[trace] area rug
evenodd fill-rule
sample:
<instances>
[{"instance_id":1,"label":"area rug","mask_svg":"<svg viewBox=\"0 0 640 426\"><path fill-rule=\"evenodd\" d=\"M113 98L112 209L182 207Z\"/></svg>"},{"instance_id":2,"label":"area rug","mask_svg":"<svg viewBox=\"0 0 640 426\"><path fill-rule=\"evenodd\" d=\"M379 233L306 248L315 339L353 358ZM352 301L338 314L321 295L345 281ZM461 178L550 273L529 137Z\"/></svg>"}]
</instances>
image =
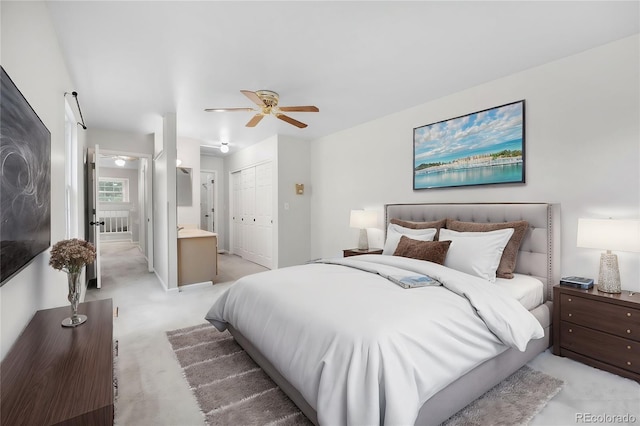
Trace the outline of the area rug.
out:
<instances>
[{"instance_id":1,"label":"area rug","mask_svg":"<svg viewBox=\"0 0 640 426\"><path fill-rule=\"evenodd\" d=\"M269 426L312 425L309 421L292 402L236 342L228 332L219 333L212 325L204 324L166 332L185 377L196 398L208 426L233 424ZM564 382L525 366L445 422L446 426L471 425L522 425L530 421L562 387Z\"/></svg>"}]
</instances>

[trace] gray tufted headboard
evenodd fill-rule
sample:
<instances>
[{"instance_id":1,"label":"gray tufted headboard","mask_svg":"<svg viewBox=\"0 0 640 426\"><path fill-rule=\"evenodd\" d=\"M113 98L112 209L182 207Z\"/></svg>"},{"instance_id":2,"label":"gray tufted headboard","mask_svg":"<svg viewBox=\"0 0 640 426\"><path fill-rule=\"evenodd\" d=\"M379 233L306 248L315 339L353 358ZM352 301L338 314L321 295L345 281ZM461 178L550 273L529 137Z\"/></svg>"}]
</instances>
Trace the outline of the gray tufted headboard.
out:
<instances>
[{"instance_id":1,"label":"gray tufted headboard","mask_svg":"<svg viewBox=\"0 0 640 426\"><path fill-rule=\"evenodd\" d=\"M517 258L516 273L535 276L545 284L545 300L552 300L552 287L560 280L560 272L559 205L543 203L430 203L428 204L385 204L385 230L392 218L411 221L431 221L449 218L462 221L484 223L492 223L525 220L529 222L529 229L522 242Z\"/></svg>"}]
</instances>

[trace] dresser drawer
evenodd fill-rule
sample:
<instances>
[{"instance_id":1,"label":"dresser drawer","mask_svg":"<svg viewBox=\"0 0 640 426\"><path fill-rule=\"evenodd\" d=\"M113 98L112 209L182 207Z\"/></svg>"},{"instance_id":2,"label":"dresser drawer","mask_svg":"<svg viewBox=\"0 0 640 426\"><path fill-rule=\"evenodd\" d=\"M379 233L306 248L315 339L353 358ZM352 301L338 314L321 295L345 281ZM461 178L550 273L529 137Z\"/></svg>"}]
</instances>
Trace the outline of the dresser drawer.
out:
<instances>
[{"instance_id":1,"label":"dresser drawer","mask_svg":"<svg viewBox=\"0 0 640 426\"><path fill-rule=\"evenodd\" d=\"M570 322L640 342L640 310L614 304L591 300L586 298L567 294L561 294L560 301L560 320Z\"/></svg>"},{"instance_id":2,"label":"dresser drawer","mask_svg":"<svg viewBox=\"0 0 640 426\"><path fill-rule=\"evenodd\" d=\"M636 373L640 373L640 343L611 335L574 324L563 321L560 328L560 338L562 347L574 352L582 354L586 356Z\"/></svg>"}]
</instances>

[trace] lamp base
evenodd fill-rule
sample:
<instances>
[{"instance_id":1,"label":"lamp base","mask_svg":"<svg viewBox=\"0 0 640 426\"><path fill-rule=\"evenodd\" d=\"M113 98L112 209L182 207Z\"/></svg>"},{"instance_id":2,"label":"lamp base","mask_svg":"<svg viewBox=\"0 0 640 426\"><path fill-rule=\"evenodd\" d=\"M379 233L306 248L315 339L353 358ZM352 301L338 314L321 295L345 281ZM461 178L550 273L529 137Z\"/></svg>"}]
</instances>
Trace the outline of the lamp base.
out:
<instances>
[{"instance_id":1,"label":"lamp base","mask_svg":"<svg viewBox=\"0 0 640 426\"><path fill-rule=\"evenodd\" d=\"M599 276L597 286L598 291L608 293L621 293L621 285L618 265L617 256L616 254L608 253L601 253Z\"/></svg>"},{"instance_id":2,"label":"lamp base","mask_svg":"<svg viewBox=\"0 0 640 426\"><path fill-rule=\"evenodd\" d=\"M369 248L368 241L368 237L367 230L365 229L361 229L360 231L358 247L359 250L368 250Z\"/></svg>"}]
</instances>

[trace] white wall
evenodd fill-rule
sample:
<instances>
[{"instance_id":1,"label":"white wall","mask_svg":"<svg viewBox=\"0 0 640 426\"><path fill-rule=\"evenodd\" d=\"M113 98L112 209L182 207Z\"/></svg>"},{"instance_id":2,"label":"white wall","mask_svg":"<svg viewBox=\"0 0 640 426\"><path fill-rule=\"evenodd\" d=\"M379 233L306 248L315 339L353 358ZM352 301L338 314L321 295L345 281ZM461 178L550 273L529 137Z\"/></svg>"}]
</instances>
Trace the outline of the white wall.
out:
<instances>
[{"instance_id":1,"label":"white wall","mask_svg":"<svg viewBox=\"0 0 640 426\"><path fill-rule=\"evenodd\" d=\"M275 135L271 137L226 157L225 162L229 173L232 173L236 171L268 161L274 161L277 157L277 146L278 136Z\"/></svg>"},{"instance_id":2,"label":"white wall","mask_svg":"<svg viewBox=\"0 0 640 426\"><path fill-rule=\"evenodd\" d=\"M98 144L101 152L106 150L121 153L147 154L152 155L154 151L154 134L140 134L129 132L120 131L108 129L102 129L90 127L87 131L88 133L88 141L89 147L94 147Z\"/></svg>"},{"instance_id":3,"label":"white wall","mask_svg":"<svg viewBox=\"0 0 640 426\"><path fill-rule=\"evenodd\" d=\"M176 113L167 113L158 124L157 130L154 136L154 148L153 171L154 241L153 258L154 270L166 290L177 289L177 240L176 179L175 168L177 151L176 120Z\"/></svg>"},{"instance_id":4,"label":"white wall","mask_svg":"<svg viewBox=\"0 0 640 426\"><path fill-rule=\"evenodd\" d=\"M200 156L200 171L215 172L217 177L215 198L217 207L216 224L216 231L218 234L218 250L229 250L228 239L228 221L226 220L229 212L228 199L225 195L227 189L227 174L225 171L224 158L207 155Z\"/></svg>"},{"instance_id":5,"label":"white wall","mask_svg":"<svg viewBox=\"0 0 640 426\"><path fill-rule=\"evenodd\" d=\"M278 159L277 164L278 186L278 207L277 211L278 229L278 267L290 266L304 263L310 259L310 215L312 188L310 184L310 145L308 141L288 136L278 135ZM304 195L296 194L296 183L304 184Z\"/></svg>"},{"instance_id":6,"label":"white wall","mask_svg":"<svg viewBox=\"0 0 640 426\"><path fill-rule=\"evenodd\" d=\"M576 248L577 219L581 217L640 218L640 102L639 39L637 35L619 41L494 81L313 141L311 148L311 180L313 191L311 202L311 257L339 255L341 250L356 245L358 231L349 227L349 210L357 208L371 208L382 212L384 203L409 202L552 202L561 204L562 248L561 274L597 277L600 250ZM526 184L412 191L412 158L413 128L521 99L526 99ZM623 288L640 290L640 255L619 252L619 259ZM382 216L379 230L370 233L370 245L382 247Z\"/></svg>"},{"instance_id":7,"label":"white wall","mask_svg":"<svg viewBox=\"0 0 640 426\"><path fill-rule=\"evenodd\" d=\"M63 59L46 5L42 2L0 2L0 40L1 64L51 133L51 241L54 243L65 238L65 111L64 92L75 90ZM34 261L0 288L0 356L3 358L36 311L51 307L68 305L66 274L48 266L49 250L36 257ZM82 185L78 192L85 191ZM79 145L85 140L81 136Z\"/></svg>"},{"instance_id":8,"label":"white wall","mask_svg":"<svg viewBox=\"0 0 640 426\"><path fill-rule=\"evenodd\" d=\"M190 224L195 225L199 228L200 222L200 193L199 189L200 183L200 142L194 139L179 137L177 141L177 158L182 161L180 167L188 168L192 169L192 206L177 206L177 223L180 225Z\"/></svg>"}]
</instances>

